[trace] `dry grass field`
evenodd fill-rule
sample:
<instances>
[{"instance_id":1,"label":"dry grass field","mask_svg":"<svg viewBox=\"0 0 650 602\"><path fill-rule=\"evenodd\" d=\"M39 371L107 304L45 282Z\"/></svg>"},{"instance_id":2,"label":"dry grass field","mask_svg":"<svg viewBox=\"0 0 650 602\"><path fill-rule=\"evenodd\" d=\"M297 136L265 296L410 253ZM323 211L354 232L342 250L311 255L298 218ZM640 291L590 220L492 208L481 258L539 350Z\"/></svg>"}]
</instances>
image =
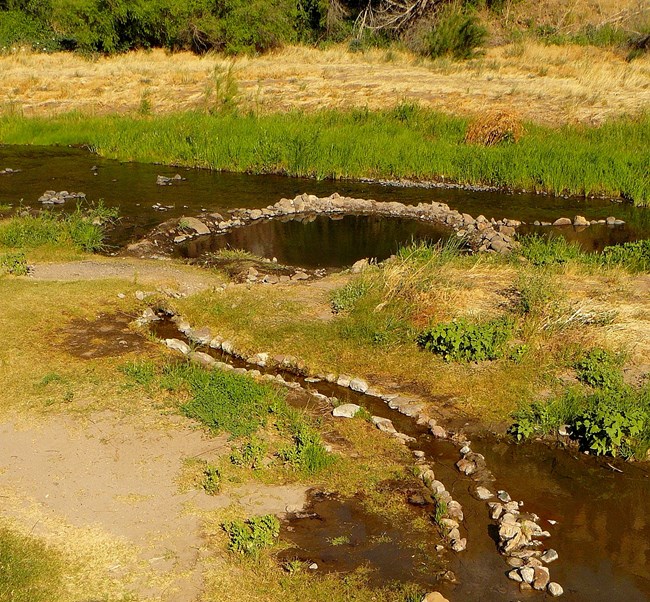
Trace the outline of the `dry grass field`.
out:
<instances>
[{"instance_id":1,"label":"dry grass field","mask_svg":"<svg viewBox=\"0 0 650 602\"><path fill-rule=\"evenodd\" d=\"M621 55L609 50L583 46L549 46L529 41L490 48L483 57L462 63L444 59L430 61L402 51L377 49L351 54L344 46L323 50L293 46L261 57L244 57L233 61L217 55L200 57L187 53L168 54L161 50L143 51L92 60L73 54L36 54L21 50L0 56L0 97L4 99L4 110L20 111L27 116L49 116L75 110L97 114L145 111L157 114L204 108L209 104L220 81L222 86L230 73L236 82L236 101L241 108L265 113L295 109L310 111L325 108L387 108L403 102L412 102L453 114L470 115L489 108L516 111L526 119L549 125L576 122L595 124L622 114L635 114L650 106L650 59L649 55L627 63Z\"/></svg>"}]
</instances>

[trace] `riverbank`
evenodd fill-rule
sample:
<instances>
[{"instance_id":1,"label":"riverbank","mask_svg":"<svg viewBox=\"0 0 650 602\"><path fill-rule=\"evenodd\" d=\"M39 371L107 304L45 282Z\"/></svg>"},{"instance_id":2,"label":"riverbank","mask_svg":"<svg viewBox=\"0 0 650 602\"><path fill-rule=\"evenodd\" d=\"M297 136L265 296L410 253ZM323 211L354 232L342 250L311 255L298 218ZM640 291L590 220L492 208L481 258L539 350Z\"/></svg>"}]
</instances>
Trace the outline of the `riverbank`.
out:
<instances>
[{"instance_id":1,"label":"riverbank","mask_svg":"<svg viewBox=\"0 0 650 602\"><path fill-rule=\"evenodd\" d=\"M551 128L528 123L523 125L523 134L517 142L508 142L509 130L505 130L506 142L493 146L465 142L469 121L404 103L390 110L373 112L365 110L256 114L220 109L214 113L190 112L160 116L136 115L113 115L97 116L75 113L46 118L29 118L6 112L0 119L0 141L5 144L84 145L103 156L128 161L197 167L234 172L262 173L321 178L357 178L427 180L512 189L585 196L601 195L631 200L642 206L650 197L649 152L646 141L650 136L650 117L646 113L634 118L621 118L596 127L573 125Z\"/></svg>"}]
</instances>

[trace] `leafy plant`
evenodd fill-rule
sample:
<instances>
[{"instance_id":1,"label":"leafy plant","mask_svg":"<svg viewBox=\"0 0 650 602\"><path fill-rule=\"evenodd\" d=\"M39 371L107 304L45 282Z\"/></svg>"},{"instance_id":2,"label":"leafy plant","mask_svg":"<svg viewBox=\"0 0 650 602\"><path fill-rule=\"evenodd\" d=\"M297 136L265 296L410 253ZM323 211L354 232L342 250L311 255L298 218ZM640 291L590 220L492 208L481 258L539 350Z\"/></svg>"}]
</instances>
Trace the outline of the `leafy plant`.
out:
<instances>
[{"instance_id":1,"label":"leafy plant","mask_svg":"<svg viewBox=\"0 0 650 602\"><path fill-rule=\"evenodd\" d=\"M420 334L417 338L417 342L421 347L441 355L448 361L470 361L493 360L502 357L506 343L512 335L514 324L509 318L504 317L481 323L470 323L463 319L437 325Z\"/></svg>"},{"instance_id":2,"label":"leafy plant","mask_svg":"<svg viewBox=\"0 0 650 602\"><path fill-rule=\"evenodd\" d=\"M309 475L315 474L330 466L334 461L333 456L326 451L317 432L310 427L304 424L299 424L295 429L293 436L293 445L283 448L278 452L278 456L285 462L300 469L300 470Z\"/></svg>"},{"instance_id":3,"label":"leafy plant","mask_svg":"<svg viewBox=\"0 0 650 602\"><path fill-rule=\"evenodd\" d=\"M614 389L620 388L623 382L623 378L620 368L621 359L602 349L597 348L589 351L577 362L576 366L578 379L582 382L595 388Z\"/></svg>"},{"instance_id":4,"label":"leafy plant","mask_svg":"<svg viewBox=\"0 0 650 602\"><path fill-rule=\"evenodd\" d=\"M523 417L525 418L520 418L517 422L513 423L508 429L508 433L515 437L517 441L521 441L530 437L535 431L535 425L531 419Z\"/></svg>"},{"instance_id":5,"label":"leafy plant","mask_svg":"<svg viewBox=\"0 0 650 602\"><path fill-rule=\"evenodd\" d=\"M203 472L203 479L201 485L205 492L209 495L215 495L219 492L221 485L221 476L218 467L211 464L208 464Z\"/></svg>"},{"instance_id":6,"label":"leafy plant","mask_svg":"<svg viewBox=\"0 0 650 602\"><path fill-rule=\"evenodd\" d=\"M436 525L441 526L441 521L447 514L448 508L447 503L435 496L435 507L433 516L433 520Z\"/></svg>"},{"instance_id":7,"label":"leafy plant","mask_svg":"<svg viewBox=\"0 0 650 602\"><path fill-rule=\"evenodd\" d=\"M230 456L230 460L232 464L249 468L256 469L260 468L268 447L267 443L256 437L251 437L251 439L238 448L233 448Z\"/></svg>"},{"instance_id":8,"label":"leafy plant","mask_svg":"<svg viewBox=\"0 0 650 602\"><path fill-rule=\"evenodd\" d=\"M629 269L636 271L646 271L650 270L650 239L624 243L619 245L609 246L605 247L601 255L601 260L604 265L622 265Z\"/></svg>"},{"instance_id":9,"label":"leafy plant","mask_svg":"<svg viewBox=\"0 0 650 602\"><path fill-rule=\"evenodd\" d=\"M228 549L241 554L256 556L262 549L274 545L275 541L279 537L280 524L278 520L275 516L269 514L263 516L251 518L247 520L237 520L226 522L222 526L229 538Z\"/></svg>"},{"instance_id":10,"label":"leafy plant","mask_svg":"<svg viewBox=\"0 0 650 602\"><path fill-rule=\"evenodd\" d=\"M16 253L0 254L0 274L5 273L17 276L23 276L28 274L28 264L24 253L20 252Z\"/></svg>"}]
</instances>

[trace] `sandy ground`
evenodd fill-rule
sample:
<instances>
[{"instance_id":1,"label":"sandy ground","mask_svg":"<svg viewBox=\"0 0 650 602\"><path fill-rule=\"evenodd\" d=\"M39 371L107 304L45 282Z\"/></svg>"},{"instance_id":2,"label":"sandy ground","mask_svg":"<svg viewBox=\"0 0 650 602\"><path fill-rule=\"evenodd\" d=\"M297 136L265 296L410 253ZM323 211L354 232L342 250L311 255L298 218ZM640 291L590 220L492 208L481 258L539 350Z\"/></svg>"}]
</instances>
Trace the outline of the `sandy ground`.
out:
<instances>
[{"instance_id":1,"label":"sandy ground","mask_svg":"<svg viewBox=\"0 0 650 602\"><path fill-rule=\"evenodd\" d=\"M210 496L199 490L180 492L177 482L185 458L212 458L231 449L225 437L207 437L180 418L169 418L170 427L163 429L142 424L135 426L133 418L121 419L108 412L94 416L82 425L65 416L51 417L37 423L25 424L18 419L0 422L0 495L3 499L3 516L13 518L24 529L51 540L63 528L70 546L75 540L86 541L95 556L103 560L103 577L120 582L143 599L170 602L188 602L197 598L202 588L202 512L223 508L233 503L239 503L248 514L283 513L287 507L301 507L305 501L305 488L301 486L282 486L246 485L226 495Z\"/></svg>"},{"instance_id":2,"label":"sandy ground","mask_svg":"<svg viewBox=\"0 0 650 602\"><path fill-rule=\"evenodd\" d=\"M444 59L430 61L402 51L377 49L350 54L344 45L325 50L294 46L259 57L243 57L233 60L215 55L200 57L187 53L169 54L159 50L89 60L69 53L35 54L19 50L0 56L0 93L6 110L45 116L77 110L93 113L145 113L160 114L194 109L205 110L218 105L218 85L222 90L230 77L236 84L235 102L242 108L263 112L361 107L373 109L388 108L406 101L456 114L471 115L490 109L509 109L533 121L549 124L572 122L595 123L624 114L636 114L650 107L650 55L627 63L622 53L593 47L569 46L548 46L530 41L487 49L483 57L460 63Z\"/></svg>"}]
</instances>

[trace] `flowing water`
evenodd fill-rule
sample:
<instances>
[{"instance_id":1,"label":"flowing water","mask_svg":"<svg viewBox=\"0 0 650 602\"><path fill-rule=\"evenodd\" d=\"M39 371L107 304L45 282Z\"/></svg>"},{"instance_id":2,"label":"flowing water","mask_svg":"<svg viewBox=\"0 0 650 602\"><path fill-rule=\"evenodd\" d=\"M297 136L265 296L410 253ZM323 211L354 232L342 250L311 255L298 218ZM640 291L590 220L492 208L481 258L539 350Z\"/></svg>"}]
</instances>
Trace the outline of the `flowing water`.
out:
<instances>
[{"instance_id":1,"label":"flowing water","mask_svg":"<svg viewBox=\"0 0 650 602\"><path fill-rule=\"evenodd\" d=\"M118 207L122 218L118 227L111 235L111 244L119 245L142 236L163 220L184 215L194 215L203 210L224 213L233 208L260 208L305 192L324 197L336 191L341 195L410 204L437 201L474 216L518 219L528 222L553 220L559 217L580 214L590 219L598 219L613 215L626 221L623 227L593 226L580 231L570 227L561 229L560 233L592 250L600 250L603 246L650 236L650 211L600 199L559 198L530 194L512 194L451 189L386 186L374 183L288 178L279 176L218 173L205 170L120 162L104 159L79 148L53 147L0 146L0 170L7 167L21 172L0 176L0 204L25 204L38 207L37 199L47 190L84 192L91 201L103 200L108 206ZM290 239L312 249L320 249L335 236L342 256L330 255L325 263L341 266L382 251L371 245L351 253L361 234L366 239L378 234L384 239L407 240L420 229L406 220L397 220L391 227L379 220L348 220L329 223L326 219L304 224L303 230L296 221L270 225L256 225L255 234L231 234L231 245L247 245L253 250L253 241L263 239L261 251L288 258L293 251L286 242ZM185 179L164 187L156 184L157 175L172 176L178 173ZM437 239L441 233L424 231L421 236ZM277 248L278 240L286 241L282 250ZM74 207L74 201L67 201L67 207Z\"/></svg>"}]
</instances>

